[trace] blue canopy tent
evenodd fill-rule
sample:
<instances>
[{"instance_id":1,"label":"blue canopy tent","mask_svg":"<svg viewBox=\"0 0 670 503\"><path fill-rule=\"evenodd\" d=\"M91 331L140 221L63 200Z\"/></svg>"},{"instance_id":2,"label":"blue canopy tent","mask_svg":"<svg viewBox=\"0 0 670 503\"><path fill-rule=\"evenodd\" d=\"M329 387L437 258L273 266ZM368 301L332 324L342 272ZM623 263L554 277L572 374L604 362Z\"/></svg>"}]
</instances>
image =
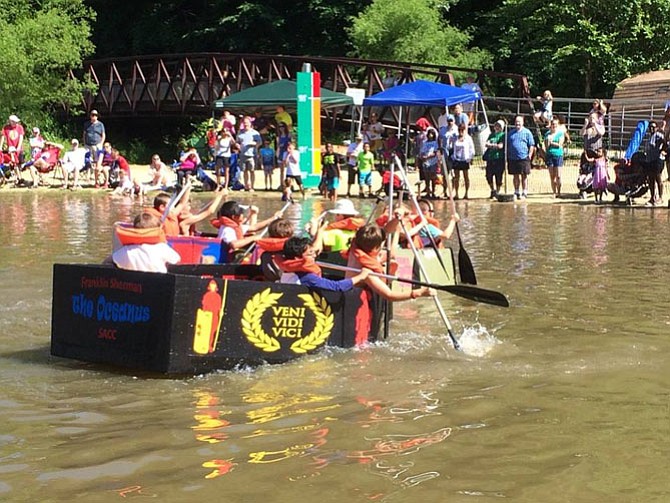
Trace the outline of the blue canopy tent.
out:
<instances>
[{"instance_id":1,"label":"blue canopy tent","mask_svg":"<svg viewBox=\"0 0 670 503\"><path fill-rule=\"evenodd\" d=\"M445 84L421 80L411 82L393 87L364 99L363 106L426 106L445 107L461 103L479 101L482 97L480 92L470 90Z\"/></svg>"},{"instance_id":2,"label":"blue canopy tent","mask_svg":"<svg viewBox=\"0 0 670 503\"><path fill-rule=\"evenodd\" d=\"M490 133L488 120L482 99L481 92L440 83L422 80L418 80L390 88L364 99L363 106L374 107L402 107L408 106L441 107L445 108L460 103L480 102L484 117L484 123L482 128L476 130L475 147L479 155L483 150L483 144ZM402 115L402 108L401 109L398 131L401 131Z\"/></svg>"}]
</instances>

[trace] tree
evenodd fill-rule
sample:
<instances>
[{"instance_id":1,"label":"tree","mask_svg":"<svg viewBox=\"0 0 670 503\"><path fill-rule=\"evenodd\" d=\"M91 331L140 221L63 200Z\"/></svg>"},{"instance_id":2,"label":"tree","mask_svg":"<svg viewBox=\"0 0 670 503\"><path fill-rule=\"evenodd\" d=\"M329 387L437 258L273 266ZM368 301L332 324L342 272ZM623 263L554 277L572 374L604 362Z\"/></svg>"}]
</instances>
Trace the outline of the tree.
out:
<instances>
[{"instance_id":1,"label":"tree","mask_svg":"<svg viewBox=\"0 0 670 503\"><path fill-rule=\"evenodd\" d=\"M353 55L368 59L415 62L471 68L485 68L490 66L492 59L488 52L471 46L472 38L466 31L457 29L444 22L442 13L448 10L449 4L440 4L434 0L406 0L402 2L395 0L374 0L372 4L354 18L349 33L355 48Z\"/></svg>"},{"instance_id":2,"label":"tree","mask_svg":"<svg viewBox=\"0 0 670 503\"><path fill-rule=\"evenodd\" d=\"M45 0L41 2L26 0L0 0L0 66L3 75L0 84L0 113L5 117L11 113L16 113L30 120L44 120L48 114L64 103L79 105L86 83L69 78L69 72L81 66L84 57L94 51L90 39L90 24L95 14L83 5L81 0Z\"/></svg>"},{"instance_id":3,"label":"tree","mask_svg":"<svg viewBox=\"0 0 670 503\"><path fill-rule=\"evenodd\" d=\"M486 16L480 33L488 33L493 44L488 47L498 56L495 67L502 71L512 71L528 75L530 83L539 90L546 88L553 89L554 95L579 96L609 95L617 82L633 74L666 67L670 64L670 48L664 42L670 34L670 29L666 21L670 12L670 3L665 0L629 0L625 2L610 0L506 0Z\"/></svg>"},{"instance_id":4,"label":"tree","mask_svg":"<svg viewBox=\"0 0 670 503\"><path fill-rule=\"evenodd\" d=\"M85 0L97 11L99 21L95 27L94 41L97 47L97 57L188 52L223 52L313 55L341 55L351 48L344 29L350 18L363 8L359 0L261 0L172 0L168 1L138 0L131 2L110 2L106 0Z\"/></svg>"}]
</instances>

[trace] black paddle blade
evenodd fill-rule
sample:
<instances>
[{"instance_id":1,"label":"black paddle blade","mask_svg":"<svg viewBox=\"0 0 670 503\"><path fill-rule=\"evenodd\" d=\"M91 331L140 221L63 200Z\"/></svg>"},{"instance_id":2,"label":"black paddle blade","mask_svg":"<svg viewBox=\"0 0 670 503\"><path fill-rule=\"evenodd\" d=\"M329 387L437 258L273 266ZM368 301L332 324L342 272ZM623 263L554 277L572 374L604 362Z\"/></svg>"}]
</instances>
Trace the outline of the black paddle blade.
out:
<instances>
[{"instance_id":1,"label":"black paddle blade","mask_svg":"<svg viewBox=\"0 0 670 503\"><path fill-rule=\"evenodd\" d=\"M457 296L477 302L504 307L509 307L509 302L506 296L499 292L465 284L461 284L457 285L433 285L438 289L442 290Z\"/></svg>"},{"instance_id":2,"label":"black paddle blade","mask_svg":"<svg viewBox=\"0 0 670 503\"><path fill-rule=\"evenodd\" d=\"M474 267L470 258L463 246L458 225L456 225L456 229L459 243L458 264L461 282L465 284L476 285L477 283Z\"/></svg>"}]
</instances>

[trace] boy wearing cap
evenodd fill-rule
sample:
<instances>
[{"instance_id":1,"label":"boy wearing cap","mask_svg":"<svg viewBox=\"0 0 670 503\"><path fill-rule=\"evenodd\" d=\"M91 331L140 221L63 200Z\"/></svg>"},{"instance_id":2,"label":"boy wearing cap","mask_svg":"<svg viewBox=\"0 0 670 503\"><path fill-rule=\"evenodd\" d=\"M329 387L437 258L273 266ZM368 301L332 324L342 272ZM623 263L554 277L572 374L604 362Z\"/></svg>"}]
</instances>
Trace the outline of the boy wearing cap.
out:
<instances>
[{"instance_id":1,"label":"boy wearing cap","mask_svg":"<svg viewBox=\"0 0 670 503\"><path fill-rule=\"evenodd\" d=\"M0 138L0 150L13 148L17 155L19 163L23 164L24 160L23 145L25 133L23 126L20 123L20 119L15 115L10 115L7 123L2 130L2 135Z\"/></svg>"}]
</instances>

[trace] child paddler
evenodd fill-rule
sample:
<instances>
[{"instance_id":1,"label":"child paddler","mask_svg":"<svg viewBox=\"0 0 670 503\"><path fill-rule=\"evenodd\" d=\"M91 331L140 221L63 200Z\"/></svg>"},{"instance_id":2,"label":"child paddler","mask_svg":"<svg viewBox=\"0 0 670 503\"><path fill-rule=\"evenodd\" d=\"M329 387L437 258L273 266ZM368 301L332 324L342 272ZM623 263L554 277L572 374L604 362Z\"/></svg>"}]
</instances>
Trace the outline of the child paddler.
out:
<instances>
[{"instance_id":1,"label":"child paddler","mask_svg":"<svg viewBox=\"0 0 670 503\"><path fill-rule=\"evenodd\" d=\"M137 271L167 273L167 264L177 264L181 259L180 255L167 244L164 231L161 227L160 219L154 214L146 211L135 217L132 228L118 226L115 231L122 246L106 259L103 263L113 264L122 269Z\"/></svg>"},{"instance_id":2,"label":"child paddler","mask_svg":"<svg viewBox=\"0 0 670 503\"><path fill-rule=\"evenodd\" d=\"M323 246L325 250L334 252L348 249L356 231L365 224L365 219L361 218L352 201L347 199L339 199L331 210L328 210L327 214L333 216L334 220L327 224L323 232Z\"/></svg>"},{"instance_id":3,"label":"child paddler","mask_svg":"<svg viewBox=\"0 0 670 503\"><path fill-rule=\"evenodd\" d=\"M357 269L364 268L376 273L385 274L384 265L380 257L382 250L382 246L386 238L386 232L376 224L369 224L359 229L356 233L348 254L348 266ZM394 292L379 276L369 275L365 281L366 286L372 291L389 301L401 301L436 295L435 289L424 287L412 290L408 293L404 292Z\"/></svg>"},{"instance_id":4,"label":"child paddler","mask_svg":"<svg viewBox=\"0 0 670 503\"><path fill-rule=\"evenodd\" d=\"M158 218L162 222L161 226L166 236L178 236L180 232L179 215L184 209L186 203L189 199L190 191L190 183L186 189L183 195L177 203L175 203L166 215L166 210L172 198L168 193L162 192L156 195L153 201L153 207L145 210L148 213Z\"/></svg>"},{"instance_id":5,"label":"child paddler","mask_svg":"<svg viewBox=\"0 0 670 503\"><path fill-rule=\"evenodd\" d=\"M315 259L320 251L318 244L309 237L291 237L286 241L282 254L275 257L274 262L282 272L280 283L299 284L312 288L343 292L348 291L368 278L369 270L364 269L354 276L340 280L330 280L322 277L321 268L315 263Z\"/></svg>"},{"instance_id":6,"label":"child paddler","mask_svg":"<svg viewBox=\"0 0 670 503\"><path fill-rule=\"evenodd\" d=\"M272 217L258 222L258 208L253 205L247 208L243 207L235 201L227 201L221 207L218 212L218 218L211 221L212 225L218 229L218 237L226 246L228 254L228 261L230 261L230 255L236 251L257 241L262 237L260 234L251 234L266 227L274 220L281 218L282 212L278 210Z\"/></svg>"},{"instance_id":7,"label":"child paddler","mask_svg":"<svg viewBox=\"0 0 670 503\"><path fill-rule=\"evenodd\" d=\"M292 222L285 218L279 218L274 220L269 224L267 237L259 238L256 242L256 247L260 253L266 252L273 253L279 253L283 251L284 245L289 238L293 236L295 228Z\"/></svg>"},{"instance_id":8,"label":"child paddler","mask_svg":"<svg viewBox=\"0 0 670 503\"><path fill-rule=\"evenodd\" d=\"M422 222L422 214L426 221L425 225L419 227L418 232L419 243L421 247L426 247L433 246L434 242L439 248L443 248L443 240L449 239L453 235L456 225L460 220L459 214L455 213L451 215L450 220L446 227L443 230L439 221L434 216L434 208L432 202L427 199L419 199L418 203L421 214L414 215L413 222L416 227Z\"/></svg>"}]
</instances>

